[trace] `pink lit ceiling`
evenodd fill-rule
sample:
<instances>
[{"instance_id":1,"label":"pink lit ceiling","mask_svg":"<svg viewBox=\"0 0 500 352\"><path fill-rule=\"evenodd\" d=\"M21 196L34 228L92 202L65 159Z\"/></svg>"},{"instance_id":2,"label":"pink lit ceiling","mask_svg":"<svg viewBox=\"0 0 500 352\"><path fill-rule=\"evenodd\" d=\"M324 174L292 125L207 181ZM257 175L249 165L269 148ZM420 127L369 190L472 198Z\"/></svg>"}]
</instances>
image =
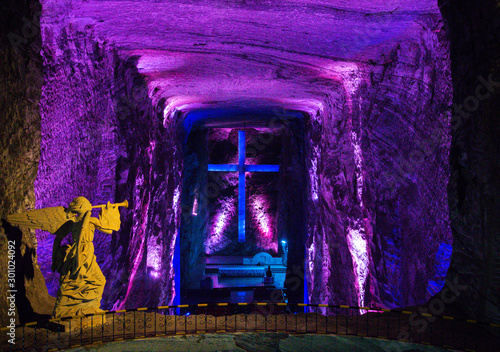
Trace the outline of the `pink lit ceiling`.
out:
<instances>
[{"instance_id":1,"label":"pink lit ceiling","mask_svg":"<svg viewBox=\"0 0 500 352\"><path fill-rule=\"evenodd\" d=\"M227 102L236 99L273 102L279 105L306 111L315 111L321 107L325 94L338 86L347 90L352 84L344 84L352 75L356 76L367 65L382 64L385 59L382 53L387 52L399 41L413 38L427 18L440 16L436 0L293 0L289 1L271 0L144 0L127 1L43 0L42 31L45 26L59 27L62 21L85 33L91 33L116 47L122 57L138 57L138 70L147 76L151 98L155 103L162 98L167 99L166 117L177 109L189 110L211 102Z\"/></svg>"}]
</instances>

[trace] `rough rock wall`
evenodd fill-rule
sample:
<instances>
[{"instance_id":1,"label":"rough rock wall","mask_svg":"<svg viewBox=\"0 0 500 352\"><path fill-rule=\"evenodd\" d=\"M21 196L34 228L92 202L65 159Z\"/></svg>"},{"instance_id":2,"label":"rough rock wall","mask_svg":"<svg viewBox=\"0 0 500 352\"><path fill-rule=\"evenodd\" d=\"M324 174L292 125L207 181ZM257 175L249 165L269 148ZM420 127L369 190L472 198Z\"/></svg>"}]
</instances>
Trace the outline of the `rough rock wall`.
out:
<instances>
[{"instance_id":1,"label":"rough rock wall","mask_svg":"<svg viewBox=\"0 0 500 352\"><path fill-rule=\"evenodd\" d=\"M366 304L403 307L423 303L443 287L445 270L437 270L442 261L445 268L450 259L438 257L438 248L450 248L452 241L448 215L446 189L449 176L448 160L450 139L449 130L451 95L450 66L447 41L442 22L437 18L422 18L421 27L415 30L414 40L402 42L375 60L380 64L370 69L371 82L366 88L366 97L361 94L357 100L362 106L360 116L354 124L359 131L363 159L366 191L364 201L366 212L363 216L371 223L370 255L372 264L366 290Z\"/></svg>"},{"instance_id":2,"label":"rough rock wall","mask_svg":"<svg viewBox=\"0 0 500 352\"><path fill-rule=\"evenodd\" d=\"M208 165L207 144L207 129L193 128L189 133L184 146L183 189L181 202L182 204L182 216L180 232L180 250L182 258L181 263L182 278L181 282L182 288L187 287L193 282L194 270L201 256L203 256L205 251L205 238L209 219L207 209L207 205L210 200L215 197L220 197L219 181L214 174L208 180L207 163ZM195 206L195 199L198 204Z\"/></svg>"},{"instance_id":3,"label":"rough rock wall","mask_svg":"<svg viewBox=\"0 0 500 352\"><path fill-rule=\"evenodd\" d=\"M307 247L310 297L312 303L379 304L393 306L423 302L433 289L427 283L434 281L439 240L448 245L442 189L446 171L439 167L438 155L446 155L446 135L442 147L432 144L435 136L422 129L442 130L448 105L438 106L445 98L448 82L446 64L433 62L445 57L446 47L439 45L440 30L437 20L422 18L412 41L401 40L400 47L373 46L372 62L363 66L338 64L339 83L316 93L324 99L323 110L307 121L306 150L307 168L310 172L310 198L307 204L309 241ZM64 2L59 9L56 1L46 0L43 54L46 67L44 93L42 100L42 152L40 173L36 188L39 206L67 204L75 195L86 195L94 203L128 198L132 207L123 213L123 229L112 236L96 234L97 258L108 280L104 295L105 308L130 307L170 303L173 291L173 274L171 266L174 240L179 226L179 207L182 160L176 133L176 122L161 114L166 96L160 98L155 87L151 93L137 69L137 60L118 57L111 45L93 35L94 22L83 17L70 19L71 2ZM51 240L50 236L40 241L45 275L49 275ZM419 145L427 139L431 139L431 152L411 153L410 143ZM48 285L54 293L57 277L48 276ZM158 280L146 275L148 266L158 272ZM149 97L157 94L154 99L163 103L152 104ZM426 226L432 222L436 238ZM427 161L416 167L414 162L423 158ZM415 119L423 117L424 123L421 127ZM294 72L293 77L301 78L301 71ZM420 237L419 227L428 231ZM121 30L119 26L110 26L109 30ZM315 77L309 85L323 80ZM429 198L434 189L436 201ZM361 61L370 56L366 50ZM359 301L361 290L365 300ZM313 46L320 52L325 48ZM327 41L320 41L329 48Z\"/></svg>"},{"instance_id":4,"label":"rough rock wall","mask_svg":"<svg viewBox=\"0 0 500 352\"><path fill-rule=\"evenodd\" d=\"M151 304L171 302L173 291L173 273L170 265L173 254L173 244L178 226L177 206L179 197L180 165L176 162L180 152L173 147L177 142L177 128L175 123L162 125L161 107L153 108L145 81L137 71L137 58L120 58L112 45L93 35L92 26L83 22L47 16L42 26L44 41L43 51L45 80L41 102L42 122L42 147L39 174L35 184L37 207L65 205L77 196L86 196L94 205L129 200L129 210L122 209L122 229L110 236L96 231L94 243L97 260L107 280L101 306L108 309L122 307L131 308ZM53 236L40 232L39 237L42 270L47 279L49 290L55 294L58 286L58 277L50 271ZM151 280L146 274L149 265L162 274L160 280ZM143 290L146 284L150 291Z\"/></svg>"},{"instance_id":5,"label":"rough rock wall","mask_svg":"<svg viewBox=\"0 0 500 352\"><path fill-rule=\"evenodd\" d=\"M0 48L0 112L1 137L0 142L1 159L0 178L0 218L4 218L9 214L34 208L35 197L33 184L37 173L40 151L40 123L39 104L42 82L42 62L40 54L41 42L39 27L40 5L38 1L4 1L1 6L0 35L2 41ZM0 291L2 296L0 300L0 325L5 326L11 317L8 313L9 304L7 297L8 284L7 277L8 273L7 240L15 241L15 281L17 313L19 314L18 323L36 319L41 314L51 314L55 300L48 295L44 280L37 262L36 240L34 231L30 230L13 228L3 221L0 231Z\"/></svg>"},{"instance_id":6,"label":"rough rock wall","mask_svg":"<svg viewBox=\"0 0 500 352\"><path fill-rule=\"evenodd\" d=\"M500 177L500 164L498 160L500 153L500 8L497 0L484 0L472 2L464 0L444 0L439 3L450 33L453 86L453 100L452 137L450 157L451 176L448 191L450 217L454 240L452 260L446 280L458 290L455 303L469 316L476 319L500 323L499 296L500 279L499 275L500 241Z\"/></svg>"},{"instance_id":7,"label":"rough rock wall","mask_svg":"<svg viewBox=\"0 0 500 352\"><path fill-rule=\"evenodd\" d=\"M357 305L353 264L346 237L346 229L348 220L346 210L351 208L353 201L352 173L350 169L350 179L346 178L345 171L347 167L352 166L352 149L347 140L349 136L349 129L346 125L348 119L343 118L342 106L345 102L340 86L337 91L329 94L329 102L322 115L312 116L306 128L306 167L309 171L309 180L310 185L307 210L309 240L306 245L308 266L309 298L310 303L315 303Z\"/></svg>"},{"instance_id":8,"label":"rough rock wall","mask_svg":"<svg viewBox=\"0 0 500 352\"><path fill-rule=\"evenodd\" d=\"M309 295L311 302L374 306L397 307L420 304L427 300L444 285L444 273L438 270L442 261L445 265L449 258L437 256L439 248L448 246L452 243L446 200L446 187L449 174L447 163L449 144L448 129L451 83L449 77L448 47L438 18L423 17L411 40L402 41L390 48L374 51L369 65L345 64L338 69L343 73L337 94L331 93L322 113L310 119L308 157L310 174L309 225L308 258L311 262Z\"/></svg>"},{"instance_id":9,"label":"rough rock wall","mask_svg":"<svg viewBox=\"0 0 500 352\"><path fill-rule=\"evenodd\" d=\"M305 156L305 116L299 117L295 114L278 109L274 112L284 125L283 131L279 178L277 227L280 256L286 248L287 274L285 282L289 302L303 302L307 295L304 289L305 273L304 267L307 219L306 201L307 197L307 174ZM281 240L287 241L286 246L282 246Z\"/></svg>"},{"instance_id":10,"label":"rough rock wall","mask_svg":"<svg viewBox=\"0 0 500 352\"><path fill-rule=\"evenodd\" d=\"M73 24L66 24L64 19L42 23L44 71L44 82L40 106L42 139L39 171L35 184L36 204L38 208L54 206L67 206L72 199L78 196L84 196L93 204L101 204L115 200L115 170L116 160L122 151L116 131L116 122L113 99L115 58L113 48L93 37L90 28ZM55 296L57 292L59 275L51 271L51 259L54 236L42 231L36 231L39 242L39 259L50 293ZM105 245L110 240L108 235L96 231L94 243L98 263L102 266L104 260L110 256L109 247Z\"/></svg>"},{"instance_id":11,"label":"rough rock wall","mask_svg":"<svg viewBox=\"0 0 500 352\"><path fill-rule=\"evenodd\" d=\"M163 119L164 99L154 107L148 95L147 84L138 72L136 58L130 58L124 63L117 65L116 77L121 77L116 97L118 106L119 135L125 146L125 153L119 158L116 172L117 192L130 201L131 206L121 230L113 240L111 250L113 254L112 259L108 264L111 280L103 298L109 308L119 309L171 304L174 297L174 272L172 264L176 237L180 226L181 212L180 200L182 188L182 151L177 119Z\"/></svg>"},{"instance_id":12,"label":"rough rock wall","mask_svg":"<svg viewBox=\"0 0 500 352\"><path fill-rule=\"evenodd\" d=\"M35 198L33 185L37 172L40 153L40 116L38 104L42 85L41 60L40 54L41 42L39 27L40 5L38 1L7 1L2 4L2 12L1 30L2 44L0 49L2 60L0 75L1 79L0 108L2 114L0 123L2 127L1 137L2 165L0 173L0 217L4 218L7 214L34 208ZM7 239L15 241L15 254L16 304L19 317L18 322L25 322L36 319L43 315L51 314L55 300L49 296L43 277L37 262L36 240L34 231L17 229L4 222L0 230L0 281L2 296L0 306L0 325L4 325L10 317L7 313Z\"/></svg>"}]
</instances>

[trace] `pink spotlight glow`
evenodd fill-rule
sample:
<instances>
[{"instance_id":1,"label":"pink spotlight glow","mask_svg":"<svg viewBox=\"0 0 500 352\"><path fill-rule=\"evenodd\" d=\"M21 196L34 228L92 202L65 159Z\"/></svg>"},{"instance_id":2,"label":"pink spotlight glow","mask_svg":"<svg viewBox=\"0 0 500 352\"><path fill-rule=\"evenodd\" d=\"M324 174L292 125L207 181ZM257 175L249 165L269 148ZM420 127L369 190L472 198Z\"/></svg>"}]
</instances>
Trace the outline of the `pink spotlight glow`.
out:
<instances>
[{"instance_id":1,"label":"pink spotlight glow","mask_svg":"<svg viewBox=\"0 0 500 352\"><path fill-rule=\"evenodd\" d=\"M363 75L360 69L357 64L350 62L335 62L334 64L326 65L326 72L322 72L322 76L333 80L341 83L344 89L346 98L347 105L351 114L353 107L353 98L363 80Z\"/></svg>"},{"instance_id":2,"label":"pink spotlight glow","mask_svg":"<svg viewBox=\"0 0 500 352\"><path fill-rule=\"evenodd\" d=\"M358 304L360 307L364 306L365 283L368 275L369 261L367 246L367 242L363 230L360 225L358 228L348 228L347 241L348 246L351 253L356 280L356 285L358 292ZM367 312L361 310L361 314Z\"/></svg>"},{"instance_id":3,"label":"pink spotlight glow","mask_svg":"<svg viewBox=\"0 0 500 352\"><path fill-rule=\"evenodd\" d=\"M315 243L312 241L309 247L306 247L307 257L307 267L308 273L307 277L308 283L308 291L307 293L308 295L309 303L311 298L309 294L310 292L314 292L314 265L315 265L314 261L316 257ZM322 310L323 314L324 313L326 312Z\"/></svg>"},{"instance_id":4,"label":"pink spotlight glow","mask_svg":"<svg viewBox=\"0 0 500 352\"><path fill-rule=\"evenodd\" d=\"M256 226L259 230L260 236L257 240L258 245L264 249L273 251L277 253L278 249L278 245L275 231L274 230L274 222L269 212L269 203L264 195L255 195L250 198L250 207L251 217Z\"/></svg>"},{"instance_id":5,"label":"pink spotlight glow","mask_svg":"<svg viewBox=\"0 0 500 352\"><path fill-rule=\"evenodd\" d=\"M160 269L161 260L161 256L162 250L160 245L159 245L156 237L152 236L148 238L147 243L147 248L146 246L147 254L146 262L147 267L151 267L152 268L156 271Z\"/></svg>"},{"instance_id":6,"label":"pink spotlight glow","mask_svg":"<svg viewBox=\"0 0 500 352\"><path fill-rule=\"evenodd\" d=\"M365 287L365 283L368 276L370 258L369 257L365 223L365 219L353 219L353 225L348 227L347 232L347 242L352 258L358 293L358 306L364 306ZM354 152L355 172L357 180L357 186L356 193L358 198L359 206L364 209L363 200L364 175L363 173L363 157L359 139L357 133L353 131L351 133L351 143ZM362 310L359 312L363 314L367 312Z\"/></svg>"},{"instance_id":7,"label":"pink spotlight glow","mask_svg":"<svg viewBox=\"0 0 500 352\"><path fill-rule=\"evenodd\" d=\"M312 199L315 203L319 198L318 193L319 185L318 180L317 165L319 157L319 147L315 146L316 147L313 147L314 152L313 153L313 158L311 158L311 167L309 172L311 187Z\"/></svg>"},{"instance_id":8,"label":"pink spotlight glow","mask_svg":"<svg viewBox=\"0 0 500 352\"><path fill-rule=\"evenodd\" d=\"M134 211L136 211L138 216L134 217L133 231L132 232L133 236L132 240L137 246L137 241L139 249L138 253L132 264L132 270L129 279L126 293L124 298L121 302L118 300L113 307L113 310L120 310L126 307L127 300L131 292L135 277L142 261L145 250L145 234L147 226L147 214L149 207L149 202L146 202L143 206L140 197L140 187L144 181L144 177L142 174L137 177L135 184L134 196L136 201L133 203L138 205Z\"/></svg>"},{"instance_id":9,"label":"pink spotlight glow","mask_svg":"<svg viewBox=\"0 0 500 352\"><path fill-rule=\"evenodd\" d=\"M197 192L195 192L195 196L192 209L192 214L193 216L197 216L198 215L197 210L198 212L198 196Z\"/></svg>"},{"instance_id":10,"label":"pink spotlight glow","mask_svg":"<svg viewBox=\"0 0 500 352\"><path fill-rule=\"evenodd\" d=\"M207 254L211 254L222 249L229 243L229 239L224 234L225 230L236 212L235 199L224 202L222 205L222 209L217 214L214 219L211 225L212 232L207 239L206 243L205 252Z\"/></svg>"}]
</instances>

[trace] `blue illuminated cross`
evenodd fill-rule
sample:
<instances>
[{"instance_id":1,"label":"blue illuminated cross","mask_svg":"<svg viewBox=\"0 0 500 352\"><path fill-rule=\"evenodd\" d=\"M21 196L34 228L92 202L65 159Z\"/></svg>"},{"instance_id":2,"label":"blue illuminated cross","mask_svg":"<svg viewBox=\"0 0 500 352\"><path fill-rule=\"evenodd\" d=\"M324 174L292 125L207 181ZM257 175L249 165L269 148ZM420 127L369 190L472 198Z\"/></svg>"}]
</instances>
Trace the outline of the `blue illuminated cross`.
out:
<instances>
[{"instance_id":1,"label":"blue illuminated cross","mask_svg":"<svg viewBox=\"0 0 500 352\"><path fill-rule=\"evenodd\" d=\"M279 172L279 165L245 165L245 131L238 131L238 140L239 162L238 164L208 164L208 171L231 172L239 172L238 197L238 242L245 242L245 172Z\"/></svg>"}]
</instances>

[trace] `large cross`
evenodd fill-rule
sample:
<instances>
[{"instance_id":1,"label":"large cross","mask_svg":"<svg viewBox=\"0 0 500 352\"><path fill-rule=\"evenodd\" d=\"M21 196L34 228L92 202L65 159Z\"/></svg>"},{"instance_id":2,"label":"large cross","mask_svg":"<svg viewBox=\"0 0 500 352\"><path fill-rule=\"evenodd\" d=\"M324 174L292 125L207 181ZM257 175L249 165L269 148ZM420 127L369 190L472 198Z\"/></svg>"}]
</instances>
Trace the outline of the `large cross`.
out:
<instances>
[{"instance_id":1,"label":"large cross","mask_svg":"<svg viewBox=\"0 0 500 352\"><path fill-rule=\"evenodd\" d=\"M208 171L231 172L239 172L238 197L238 242L245 242L245 172L279 172L279 165L245 165L245 131L238 131L238 140L239 162L238 164L208 164Z\"/></svg>"}]
</instances>

